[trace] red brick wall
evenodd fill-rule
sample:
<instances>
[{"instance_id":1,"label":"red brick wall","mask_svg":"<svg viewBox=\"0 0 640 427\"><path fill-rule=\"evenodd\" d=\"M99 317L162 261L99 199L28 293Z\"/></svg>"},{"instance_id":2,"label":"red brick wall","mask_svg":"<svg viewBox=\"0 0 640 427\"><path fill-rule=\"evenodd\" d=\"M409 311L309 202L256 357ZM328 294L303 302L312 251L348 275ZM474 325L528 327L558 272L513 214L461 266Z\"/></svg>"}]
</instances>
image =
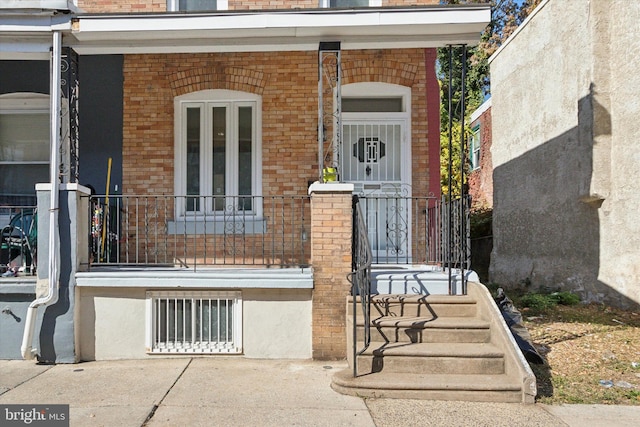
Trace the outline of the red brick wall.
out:
<instances>
[{"instance_id":1,"label":"red brick wall","mask_svg":"<svg viewBox=\"0 0 640 427\"><path fill-rule=\"evenodd\" d=\"M260 94L262 99L263 194L305 194L308 181L317 180L317 52L279 52L275 53L222 53L212 54L126 55L124 64L123 194L173 193L174 132L173 98L178 95L204 89L231 89ZM366 81L377 81L404 85L412 87L412 125L413 195L425 195L429 187L428 164L428 132L426 119L425 52L419 49L401 49L392 51L346 51L343 55L344 84Z\"/></svg>"},{"instance_id":2,"label":"red brick wall","mask_svg":"<svg viewBox=\"0 0 640 427\"><path fill-rule=\"evenodd\" d=\"M166 12L167 0L79 0L78 5L83 11L92 13L103 12L120 12L124 13L135 12ZM318 8L321 0L228 0L228 10L251 10L274 9L293 9ZM438 0L382 0L382 6L412 6L419 5L438 4Z\"/></svg>"},{"instance_id":3,"label":"red brick wall","mask_svg":"<svg viewBox=\"0 0 640 427\"><path fill-rule=\"evenodd\" d=\"M314 8L318 8L319 2L320 0L248 0L229 0L228 2L229 10L254 10L273 9Z\"/></svg>"},{"instance_id":4,"label":"red brick wall","mask_svg":"<svg viewBox=\"0 0 640 427\"><path fill-rule=\"evenodd\" d=\"M230 89L262 95L262 195L306 195L308 182L318 179L317 158L317 52L279 52L275 53L241 53L146 55L126 55L123 68L124 80L123 133L123 195L174 194L174 96L206 89ZM343 52L343 84L367 81L376 81L411 86L412 100L412 146L413 196L425 196L429 190L429 147L425 77L425 63L433 64L421 49ZM190 245L186 258L203 258L203 247ZM208 245L207 256L212 256L211 247L223 248L209 235L206 242L200 241L198 245ZM424 241L424 236L414 235L412 242L417 245ZM170 220L173 216L173 207L170 203L166 214ZM434 143L438 143L438 131L436 127Z\"/></svg>"},{"instance_id":5,"label":"red brick wall","mask_svg":"<svg viewBox=\"0 0 640 427\"><path fill-rule=\"evenodd\" d=\"M346 355L346 316L344 304L340 304L351 291L347 276L351 270L352 198L351 193L313 193L311 201L311 245L314 282L312 317L312 350L314 359L344 359Z\"/></svg>"},{"instance_id":6,"label":"red brick wall","mask_svg":"<svg viewBox=\"0 0 640 427\"><path fill-rule=\"evenodd\" d=\"M477 119L471 125L472 128L480 124L480 137L481 141L480 154L480 168L472 171L469 177L469 192L472 197L472 205L474 209L487 207L491 208L493 205L493 170L491 154L492 132L491 109L490 107Z\"/></svg>"},{"instance_id":7,"label":"red brick wall","mask_svg":"<svg viewBox=\"0 0 640 427\"><path fill-rule=\"evenodd\" d=\"M126 13L135 12L165 12L166 10L167 0L79 0L78 3L79 8L84 11L89 13L110 12Z\"/></svg>"}]
</instances>

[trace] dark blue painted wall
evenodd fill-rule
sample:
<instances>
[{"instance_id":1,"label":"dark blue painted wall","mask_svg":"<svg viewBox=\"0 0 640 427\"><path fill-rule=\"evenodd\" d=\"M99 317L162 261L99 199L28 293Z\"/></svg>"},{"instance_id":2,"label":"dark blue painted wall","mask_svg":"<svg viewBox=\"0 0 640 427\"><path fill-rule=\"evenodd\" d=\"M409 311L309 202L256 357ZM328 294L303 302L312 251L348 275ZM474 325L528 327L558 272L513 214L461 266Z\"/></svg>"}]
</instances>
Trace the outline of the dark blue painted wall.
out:
<instances>
[{"instance_id":1,"label":"dark blue painted wall","mask_svg":"<svg viewBox=\"0 0 640 427\"><path fill-rule=\"evenodd\" d=\"M104 194L106 190L106 182L108 158L112 157L112 165L110 193L114 194L116 185L120 194L122 179L122 131L123 109L123 55L105 55L103 56L80 56L79 61L80 94L79 101L79 146L80 160L79 173L80 183L93 186L98 194ZM0 94L19 92L49 93L49 61L0 61Z\"/></svg>"},{"instance_id":2,"label":"dark blue painted wall","mask_svg":"<svg viewBox=\"0 0 640 427\"><path fill-rule=\"evenodd\" d=\"M115 194L116 185L121 194L122 182L123 72L123 55L108 55L106 56L80 56L80 96L79 100L80 118L80 183L89 184L95 189L97 194L105 194L108 158L112 157L112 167L110 185L110 194Z\"/></svg>"},{"instance_id":3,"label":"dark blue painted wall","mask_svg":"<svg viewBox=\"0 0 640 427\"><path fill-rule=\"evenodd\" d=\"M49 62L45 61L0 61L0 94L16 92L31 92L49 94Z\"/></svg>"}]
</instances>

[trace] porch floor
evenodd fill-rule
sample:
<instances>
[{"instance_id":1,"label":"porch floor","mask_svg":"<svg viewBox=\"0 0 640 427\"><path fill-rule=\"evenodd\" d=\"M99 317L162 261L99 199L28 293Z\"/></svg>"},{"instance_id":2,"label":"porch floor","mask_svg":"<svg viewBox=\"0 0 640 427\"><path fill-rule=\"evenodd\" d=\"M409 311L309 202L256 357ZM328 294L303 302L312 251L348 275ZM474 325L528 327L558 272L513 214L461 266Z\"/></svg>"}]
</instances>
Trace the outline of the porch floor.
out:
<instances>
[{"instance_id":1,"label":"porch floor","mask_svg":"<svg viewBox=\"0 0 640 427\"><path fill-rule=\"evenodd\" d=\"M444 295L449 294L449 269L433 265L421 264L374 264L371 269L372 289L372 294L393 294ZM458 269L451 269L452 285L452 294L462 295L462 272ZM479 276L472 270L464 270L464 276L467 281L479 282Z\"/></svg>"}]
</instances>

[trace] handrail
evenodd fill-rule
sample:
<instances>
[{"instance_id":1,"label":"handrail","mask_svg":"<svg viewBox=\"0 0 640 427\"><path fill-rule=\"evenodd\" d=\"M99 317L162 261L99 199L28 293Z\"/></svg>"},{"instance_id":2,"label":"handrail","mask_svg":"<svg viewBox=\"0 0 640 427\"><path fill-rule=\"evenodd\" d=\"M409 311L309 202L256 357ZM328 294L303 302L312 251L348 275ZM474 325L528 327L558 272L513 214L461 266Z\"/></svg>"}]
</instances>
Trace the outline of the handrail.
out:
<instances>
[{"instance_id":1,"label":"handrail","mask_svg":"<svg viewBox=\"0 0 640 427\"><path fill-rule=\"evenodd\" d=\"M360 206L358 196L353 196L353 222L352 245L352 271L349 275L348 280L352 284L353 322L353 377L357 377L357 357L367 349L371 340L370 327L371 319L370 315L371 297L371 278L370 273L373 259L368 237L367 229ZM357 332L357 296L360 295L360 302L363 315L364 327L363 348L358 351Z\"/></svg>"}]
</instances>

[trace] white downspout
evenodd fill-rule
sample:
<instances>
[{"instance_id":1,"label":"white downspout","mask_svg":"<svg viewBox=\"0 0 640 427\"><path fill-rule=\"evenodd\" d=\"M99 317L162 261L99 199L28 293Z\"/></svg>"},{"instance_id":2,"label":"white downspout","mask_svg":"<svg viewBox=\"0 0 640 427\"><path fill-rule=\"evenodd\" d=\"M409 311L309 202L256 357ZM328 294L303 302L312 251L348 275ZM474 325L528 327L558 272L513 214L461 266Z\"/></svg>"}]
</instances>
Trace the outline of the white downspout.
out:
<instances>
[{"instance_id":1,"label":"white downspout","mask_svg":"<svg viewBox=\"0 0 640 427\"><path fill-rule=\"evenodd\" d=\"M49 227L48 280L48 294L35 300L29 306L27 312L21 350L22 357L27 360L32 360L37 353L37 349L32 349L32 345L37 308L43 305L52 305L58 301L58 252L57 248L59 239L58 216L59 192L60 134L61 90L61 52L62 36L60 31L54 31L52 52L50 66L50 160L50 194Z\"/></svg>"}]
</instances>

